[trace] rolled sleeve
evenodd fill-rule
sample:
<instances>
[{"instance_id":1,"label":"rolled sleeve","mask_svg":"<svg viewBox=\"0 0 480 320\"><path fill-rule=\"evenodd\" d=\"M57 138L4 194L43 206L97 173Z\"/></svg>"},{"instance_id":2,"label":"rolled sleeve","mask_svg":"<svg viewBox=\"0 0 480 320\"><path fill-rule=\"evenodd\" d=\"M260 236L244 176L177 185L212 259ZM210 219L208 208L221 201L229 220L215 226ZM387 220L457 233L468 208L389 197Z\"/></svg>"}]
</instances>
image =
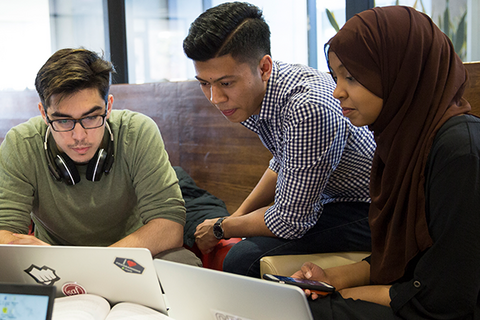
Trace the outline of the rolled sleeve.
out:
<instances>
[{"instance_id":1,"label":"rolled sleeve","mask_svg":"<svg viewBox=\"0 0 480 320\"><path fill-rule=\"evenodd\" d=\"M322 108L313 108L307 104L297 105L293 109L291 120L284 125L284 142L281 157L275 157L279 166L274 205L265 212L265 222L268 228L278 237L289 239L301 238L307 231L315 225L323 210L322 196L330 176L337 166L341 158L346 141L346 128L343 121L339 121L334 113ZM298 110L310 110L310 113L301 112Z\"/></svg>"}]
</instances>

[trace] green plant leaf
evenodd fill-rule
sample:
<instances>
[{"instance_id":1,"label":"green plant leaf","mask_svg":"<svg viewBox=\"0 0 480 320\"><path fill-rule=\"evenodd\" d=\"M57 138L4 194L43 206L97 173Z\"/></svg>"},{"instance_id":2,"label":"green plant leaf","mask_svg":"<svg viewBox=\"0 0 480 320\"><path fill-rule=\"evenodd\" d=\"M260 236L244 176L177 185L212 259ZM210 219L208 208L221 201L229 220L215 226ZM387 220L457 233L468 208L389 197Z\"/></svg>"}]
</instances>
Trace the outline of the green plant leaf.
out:
<instances>
[{"instance_id":1,"label":"green plant leaf","mask_svg":"<svg viewBox=\"0 0 480 320\"><path fill-rule=\"evenodd\" d=\"M422 10L423 13L426 13L425 7L422 0L420 0L420 3Z\"/></svg>"},{"instance_id":2,"label":"green plant leaf","mask_svg":"<svg viewBox=\"0 0 480 320\"><path fill-rule=\"evenodd\" d=\"M457 31L455 35L454 44L455 51L461 58L462 56L462 50L466 41L466 18L467 12L466 10L462 17L457 28Z\"/></svg>"},{"instance_id":3,"label":"green plant leaf","mask_svg":"<svg viewBox=\"0 0 480 320\"><path fill-rule=\"evenodd\" d=\"M334 14L328 9L326 9L326 13L330 23L337 33L339 31L339 27L337 22L336 21Z\"/></svg>"},{"instance_id":4,"label":"green plant leaf","mask_svg":"<svg viewBox=\"0 0 480 320\"><path fill-rule=\"evenodd\" d=\"M446 8L444 12L443 27L443 31L448 37L452 38L452 36L450 33L450 15L449 4L449 0L447 0L446 4Z\"/></svg>"}]
</instances>

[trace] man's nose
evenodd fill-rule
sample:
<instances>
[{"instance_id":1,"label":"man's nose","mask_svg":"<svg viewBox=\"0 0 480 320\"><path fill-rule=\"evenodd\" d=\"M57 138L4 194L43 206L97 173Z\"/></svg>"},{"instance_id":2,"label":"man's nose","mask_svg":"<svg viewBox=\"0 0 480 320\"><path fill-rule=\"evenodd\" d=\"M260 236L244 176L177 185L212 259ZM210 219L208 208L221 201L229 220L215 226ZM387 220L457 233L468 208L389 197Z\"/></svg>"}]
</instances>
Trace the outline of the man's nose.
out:
<instances>
[{"instance_id":1,"label":"man's nose","mask_svg":"<svg viewBox=\"0 0 480 320\"><path fill-rule=\"evenodd\" d=\"M217 86L212 85L210 89L210 101L214 104L218 104L226 101L227 100L227 96L224 93L222 89L215 87Z\"/></svg>"},{"instance_id":2,"label":"man's nose","mask_svg":"<svg viewBox=\"0 0 480 320\"><path fill-rule=\"evenodd\" d=\"M86 137L87 133L86 134L86 129L84 129L80 123L81 122L76 122L74 127L72 131L72 137L77 140L82 140Z\"/></svg>"}]
</instances>

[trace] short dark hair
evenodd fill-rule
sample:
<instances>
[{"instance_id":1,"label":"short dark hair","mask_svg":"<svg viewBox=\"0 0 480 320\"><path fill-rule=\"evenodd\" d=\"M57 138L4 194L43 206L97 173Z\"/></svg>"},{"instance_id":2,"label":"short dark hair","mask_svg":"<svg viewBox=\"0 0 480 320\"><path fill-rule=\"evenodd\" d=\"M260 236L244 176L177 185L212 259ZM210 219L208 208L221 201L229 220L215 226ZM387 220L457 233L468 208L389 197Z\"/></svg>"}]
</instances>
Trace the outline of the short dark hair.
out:
<instances>
[{"instance_id":1,"label":"short dark hair","mask_svg":"<svg viewBox=\"0 0 480 320\"><path fill-rule=\"evenodd\" d=\"M251 4L243 2L232 2L230 3L225 3L209 9L203 13L191 24L188 35L184 40L183 45L184 51L187 57L195 61L204 61L229 54L236 60L240 62L249 62L256 65L264 55L270 55L270 32L268 24L265 22L262 11L257 7Z\"/></svg>"},{"instance_id":2,"label":"short dark hair","mask_svg":"<svg viewBox=\"0 0 480 320\"><path fill-rule=\"evenodd\" d=\"M82 48L78 49L72 49L68 48L59 50L53 54L41 68L37 74L35 81L35 86L45 110L48 108L52 95L60 94L60 99L66 96L77 92L84 89L94 88L98 90L101 97L107 101L111 79L111 74L115 72L113 65L99 56L94 52Z\"/></svg>"}]
</instances>

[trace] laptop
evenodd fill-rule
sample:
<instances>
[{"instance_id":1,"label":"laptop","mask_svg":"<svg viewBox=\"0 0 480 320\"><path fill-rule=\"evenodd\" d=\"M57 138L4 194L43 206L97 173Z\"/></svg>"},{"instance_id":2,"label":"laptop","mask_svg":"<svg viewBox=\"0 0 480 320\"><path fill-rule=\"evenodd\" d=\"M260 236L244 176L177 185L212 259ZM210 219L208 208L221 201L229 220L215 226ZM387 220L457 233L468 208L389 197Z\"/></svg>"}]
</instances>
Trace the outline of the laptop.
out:
<instances>
[{"instance_id":1,"label":"laptop","mask_svg":"<svg viewBox=\"0 0 480 320\"><path fill-rule=\"evenodd\" d=\"M226 319L245 320L290 320L294 319L303 320L313 320L305 294L301 289L295 286L277 283L204 268L181 264L169 261L155 259L153 263L170 307L169 316L177 320L222 320Z\"/></svg>"},{"instance_id":2,"label":"laptop","mask_svg":"<svg viewBox=\"0 0 480 320\"><path fill-rule=\"evenodd\" d=\"M0 245L0 282L7 282L23 284L37 284L56 287L56 297L85 293L95 294L104 297L113 305L119 302L129 302L141 304L159 311L167 315L167 309L160 285L153 265L153 261L150 251L144 248L91 247L71 246L44 246L22 245Z\"/></svg>"},{"instance_id":3,"label":"laptop","mask_svg":"<svg viewBox=\"0 0 480 320\"><path fill-rule=\"evenodd\" d=\"M32 320L49 320L52 318L53 304L56 292L54 286L31 285L6 283L0 283L0 319L19 320L27 319Z\"/></svg>"}]
</instances>

